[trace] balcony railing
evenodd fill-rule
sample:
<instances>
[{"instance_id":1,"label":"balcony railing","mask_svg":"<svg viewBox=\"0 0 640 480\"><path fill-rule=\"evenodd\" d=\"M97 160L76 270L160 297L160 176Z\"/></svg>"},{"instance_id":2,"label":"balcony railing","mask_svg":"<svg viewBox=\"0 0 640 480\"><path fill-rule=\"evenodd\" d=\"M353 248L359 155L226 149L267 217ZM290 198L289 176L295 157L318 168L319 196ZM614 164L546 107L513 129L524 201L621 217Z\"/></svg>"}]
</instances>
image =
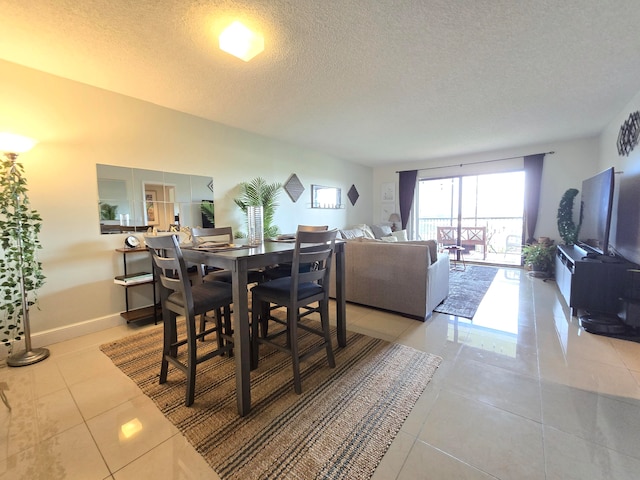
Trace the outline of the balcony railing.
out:
<instances>
[{"instance_id":1,"label":"balcony railing","mask_svg":"<svg viewBox=\"0 0 640 480\"><path fill-rule=\"evenodd\" d=\"M499 254L516 253L514 247L517 247L521 241L523 221L521 217L479 217L475 218L462 218L462 226L469 227L480 227L485 226L487 233L487 253L495 253ZM433 218L421 217L418 222L418 234L420 239L437 239L437 227L455 225L450 219L444 218Z\"/></svg>"}]
</instances>

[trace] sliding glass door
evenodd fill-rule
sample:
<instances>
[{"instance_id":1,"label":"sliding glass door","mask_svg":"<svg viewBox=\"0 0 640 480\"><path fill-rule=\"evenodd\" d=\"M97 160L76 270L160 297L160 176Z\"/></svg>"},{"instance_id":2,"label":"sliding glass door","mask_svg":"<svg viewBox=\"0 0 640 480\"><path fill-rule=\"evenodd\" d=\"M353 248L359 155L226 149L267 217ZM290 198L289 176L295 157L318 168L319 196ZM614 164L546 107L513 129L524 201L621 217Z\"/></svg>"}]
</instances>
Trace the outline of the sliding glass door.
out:
<instances>
[{"instance_id":1,"label":"sliding glass door","mask_svg":"<svg viewBox=\"0 0 640 480\"><path fill-rule=\"evenodd\" d=\"M520 264L520 248L522 244L524 189L524 171L420 180L418 186L418 231L420 238L437 238L440 245L459 245L465 248L466 259L474 261L508 264Z\"/></svg>"}]
</instances>

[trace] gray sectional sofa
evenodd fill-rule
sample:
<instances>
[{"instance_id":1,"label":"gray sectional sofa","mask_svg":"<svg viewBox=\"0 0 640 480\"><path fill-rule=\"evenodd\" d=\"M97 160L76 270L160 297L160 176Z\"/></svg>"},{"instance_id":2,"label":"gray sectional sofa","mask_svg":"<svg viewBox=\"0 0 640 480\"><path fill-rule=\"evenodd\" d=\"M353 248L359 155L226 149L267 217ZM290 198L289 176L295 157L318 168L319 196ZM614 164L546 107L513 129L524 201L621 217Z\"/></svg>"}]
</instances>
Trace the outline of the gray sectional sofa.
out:
<instances>
[{"instance_id":1,"label":"gray sectional sofa","mask_svg":"<svg viewBox=\"0 0 640 480\"><path fill-rule=\"evenodd\" d=\"M386 242L361 236L345 240L345 277L346 301L400 313L424 321L430 317L434 308L447 297L449 289L449 253L438 253L435 241ZM336 279L332 278L331 292L334 297Z\"/></svg>"}]
</instances>

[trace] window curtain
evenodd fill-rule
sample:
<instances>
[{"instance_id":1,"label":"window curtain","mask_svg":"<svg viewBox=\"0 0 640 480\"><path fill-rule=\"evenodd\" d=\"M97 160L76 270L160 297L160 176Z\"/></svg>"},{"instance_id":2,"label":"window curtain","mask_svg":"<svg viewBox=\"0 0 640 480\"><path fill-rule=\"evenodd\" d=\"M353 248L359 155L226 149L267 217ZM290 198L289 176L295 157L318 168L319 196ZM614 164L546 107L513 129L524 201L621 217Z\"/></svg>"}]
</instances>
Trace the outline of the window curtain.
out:
<instances>
[{"instance_id":1,"label":"window curtain","mask_svg":"<svg viewBox=\"0 0 640 480\"><path fill-rule=\"evenodd\" d=\"M525 184L524 203L524 235L526 239L526 243L530 243L534 242L534 237L538 216L543 165L544 153L524 157Z\"/></svg>"},{"instance_id":2,"label":"window curtain","mask_svg":"<svg viewBox=\"0 0 640 480\"><path fill-rule=\"evenodd\" d=\"M408 223L413 202L418 170L412 170L410 171L403 171L399 172L399 201L402 229L406 229Z\"/></svg>"}]
</instances>

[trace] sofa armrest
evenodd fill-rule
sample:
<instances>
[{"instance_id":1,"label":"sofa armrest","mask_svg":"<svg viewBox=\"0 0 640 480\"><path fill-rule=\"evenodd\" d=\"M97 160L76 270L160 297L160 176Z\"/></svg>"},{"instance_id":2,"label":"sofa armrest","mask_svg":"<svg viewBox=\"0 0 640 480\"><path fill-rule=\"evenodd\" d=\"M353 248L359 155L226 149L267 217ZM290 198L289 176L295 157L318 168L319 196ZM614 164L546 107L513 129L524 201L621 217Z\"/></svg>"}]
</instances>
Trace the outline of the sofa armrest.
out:
<instances>
[{"instance_id":1,"label":"sofa armrest","mask_svg":"<svg viewBox=\"0 0 640 480\"><path fill-rule=\"evenodd\" d=\"M428 268L428 280L427 285L428 289L427 300L427 309L430 314L448 295L449 291L450 259L449 254L446 252L437 254L437 260Z\"/></svg>"}]
</instances>

